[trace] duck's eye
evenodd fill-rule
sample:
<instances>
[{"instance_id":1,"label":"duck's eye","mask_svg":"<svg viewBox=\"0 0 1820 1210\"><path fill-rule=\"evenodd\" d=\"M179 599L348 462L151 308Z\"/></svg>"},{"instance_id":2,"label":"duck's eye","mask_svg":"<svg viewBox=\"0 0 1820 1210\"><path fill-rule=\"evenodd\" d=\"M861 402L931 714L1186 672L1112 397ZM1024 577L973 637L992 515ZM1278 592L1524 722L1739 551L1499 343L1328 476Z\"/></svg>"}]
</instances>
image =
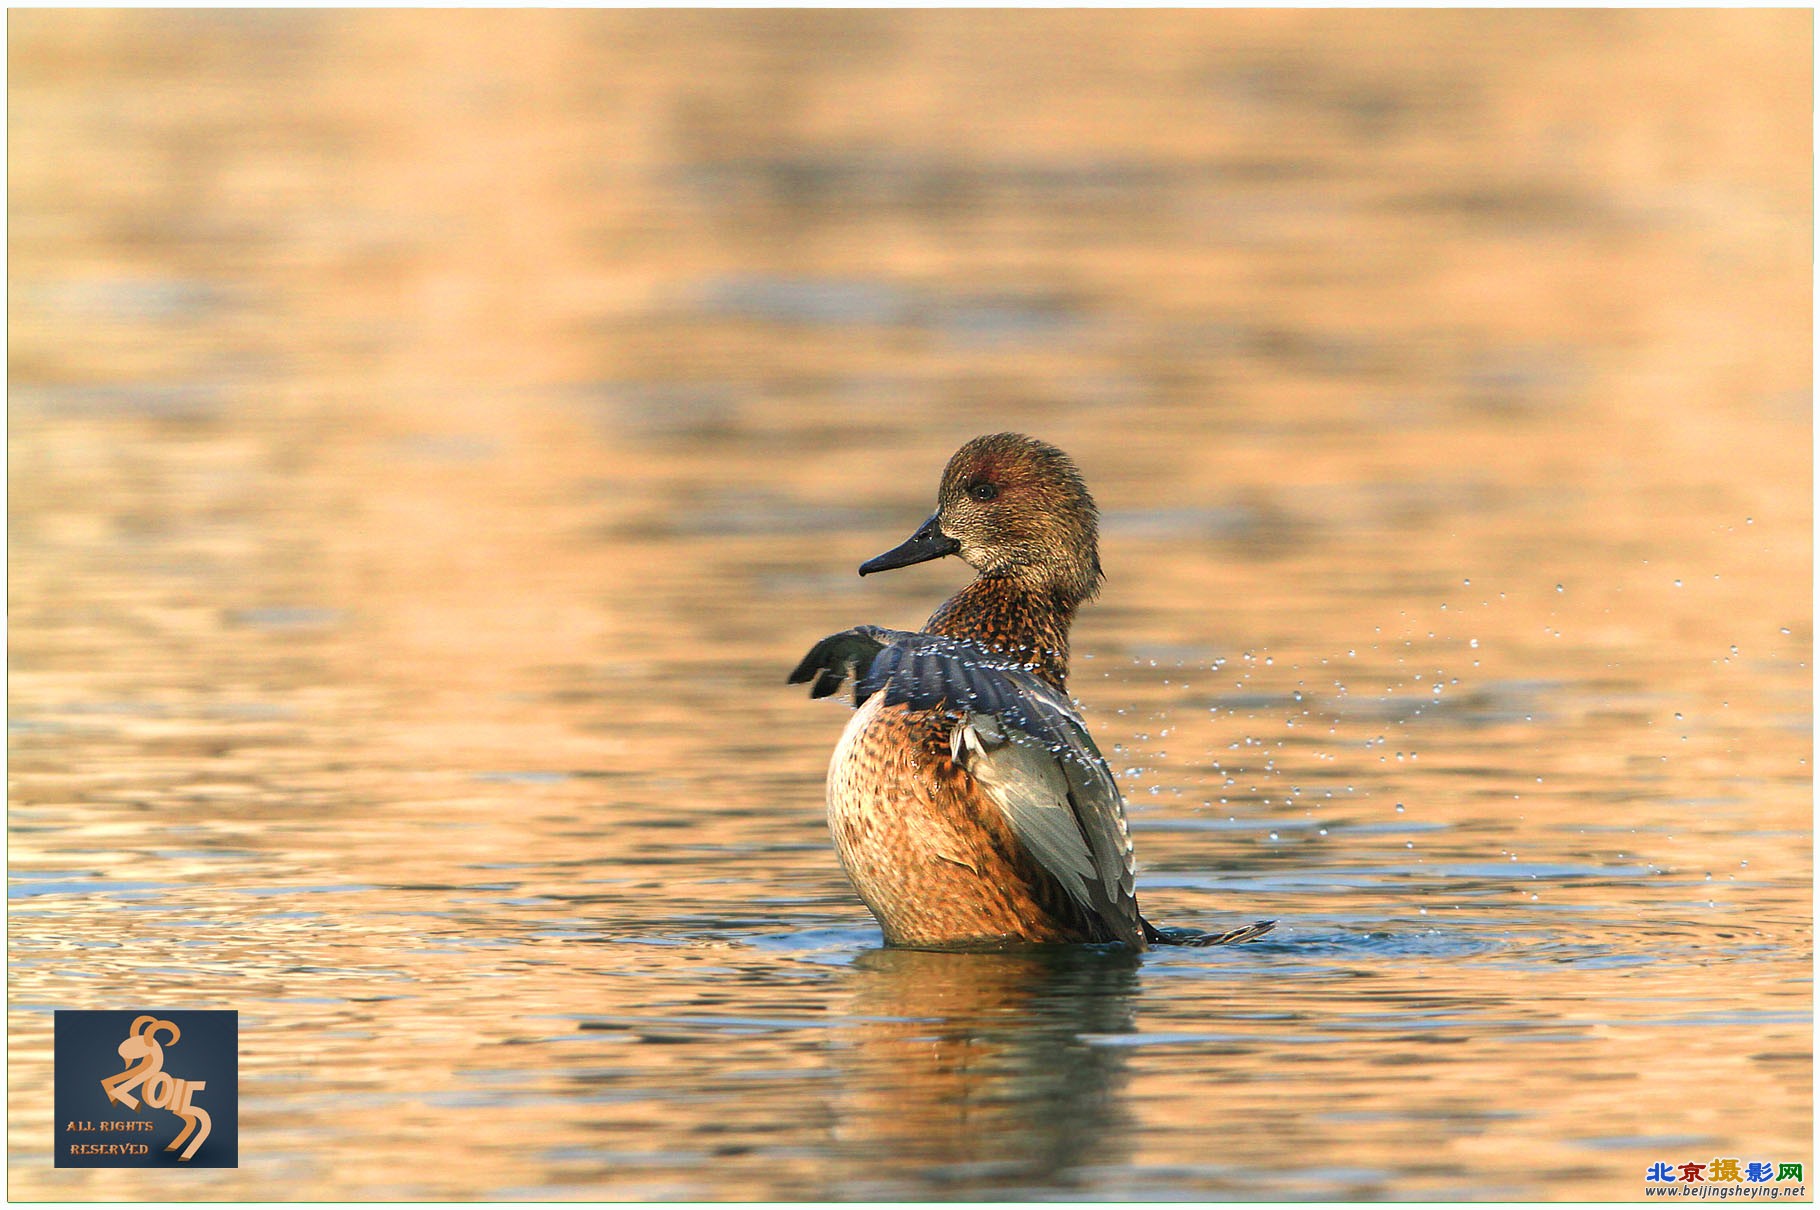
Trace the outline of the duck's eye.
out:
<instances>
[{"instance_id":1,"label":"duck's eye","mask_svg":"<svg viewBox=\"0 0 1820 1210\"><path fill-rule=\"evenodd\" d=\"M967 489L968 493L974 500L983 502L995 499L999 493L997 486L989 482L980 482L972 485Z\"/></svg>"}]
</instances>

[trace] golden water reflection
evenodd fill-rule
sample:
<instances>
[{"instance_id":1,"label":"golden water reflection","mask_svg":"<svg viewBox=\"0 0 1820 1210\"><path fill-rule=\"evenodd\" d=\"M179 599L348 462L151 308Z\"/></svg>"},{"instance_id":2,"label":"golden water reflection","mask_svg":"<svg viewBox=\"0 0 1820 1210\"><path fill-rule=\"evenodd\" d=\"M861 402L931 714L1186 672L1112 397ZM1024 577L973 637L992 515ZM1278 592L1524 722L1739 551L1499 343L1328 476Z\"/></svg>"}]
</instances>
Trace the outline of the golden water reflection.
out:
<instances>
[{"instance_id":1,"label":"golden water reflection","mask_svg":"<svg viewBox=\"0 0 1820 1210\"><path fill-rule=\"evenodd\" d=\"M1797 12L904 12L170 13L39 10L9 20L10 1194L30 1198L170 1198L170 1177L49 1168L51 1010L151 1006L241 1011L241 1169L186 1173L182 1196L238 1198L1636 1198L1652 1161L1811 1160L1811 15ZM821 817L821 777L844 712L781 683L810 641L858 621L914 626L962 577L948 564L859 581L852 570L926 514L941 461L969 435L1030 430L1075 454L1103 507L1107 588L1077 626L1074 688L1129 797L1146 913L1169 925L1281 919L1270 941L1230 952L946 956L888 951L841 877Z\"/></svg>"}]
</instances>

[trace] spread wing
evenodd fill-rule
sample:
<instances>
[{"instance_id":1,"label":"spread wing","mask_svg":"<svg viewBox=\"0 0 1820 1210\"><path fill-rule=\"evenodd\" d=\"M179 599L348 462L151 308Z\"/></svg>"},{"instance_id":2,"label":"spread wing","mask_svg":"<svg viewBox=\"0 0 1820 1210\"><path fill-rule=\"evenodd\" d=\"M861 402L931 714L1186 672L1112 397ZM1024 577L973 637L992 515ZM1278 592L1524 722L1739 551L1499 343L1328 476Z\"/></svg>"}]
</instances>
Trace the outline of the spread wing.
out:
<instances>
[{"instance_id":1,"label":"spread wing","mask_svg":"<svg viewBox=\"0 0 1820 1210\"><path fill-rule=\"evenodd\" d=\"M1142 936L1134 890L1134 863L1123 803L1107 765L1069 698L1028 668L969 640L861 626L818 641L790 677L790 683L812 682L812 697L828 696L852 678L856 706L882 690L885 705L907 704L914 709L946 709L961 716L950 741L955 759L991 794L1013 832L1035 860L1118 938L1141 946Z\"/></svg>"}]
</instances>

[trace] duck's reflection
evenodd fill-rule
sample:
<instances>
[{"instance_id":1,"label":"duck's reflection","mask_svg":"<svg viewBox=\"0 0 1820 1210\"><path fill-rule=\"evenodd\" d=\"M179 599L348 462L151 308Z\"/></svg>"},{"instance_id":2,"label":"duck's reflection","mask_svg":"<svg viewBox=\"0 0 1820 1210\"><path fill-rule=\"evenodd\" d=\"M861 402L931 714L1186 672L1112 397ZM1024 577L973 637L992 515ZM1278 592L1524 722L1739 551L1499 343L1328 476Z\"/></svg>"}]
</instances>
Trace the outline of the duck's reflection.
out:
<instances>
[{"instance_id":1,"label":"duck's reflection","mask_svg":"<svg viewBox=\"0 0 1820 1210\"><path fill-rule=\"evenodd\" d=\"M852 1023L840 1031L832 1055L841 1068L841 1094L835 1117L836 1140L849 1156L855 1196L961 1196L1014 1191L1020 1187L1067 1188L1074 1167L1124 1161L1128 1121L1121 1103L1123 1048L1091 1044L1091 1036L1132 1032L1139 960L1131 952L1060 947L1002 953L951 953L888 949L864 953L847 972L841 1013Z\"/></svg>"}]
</instances>

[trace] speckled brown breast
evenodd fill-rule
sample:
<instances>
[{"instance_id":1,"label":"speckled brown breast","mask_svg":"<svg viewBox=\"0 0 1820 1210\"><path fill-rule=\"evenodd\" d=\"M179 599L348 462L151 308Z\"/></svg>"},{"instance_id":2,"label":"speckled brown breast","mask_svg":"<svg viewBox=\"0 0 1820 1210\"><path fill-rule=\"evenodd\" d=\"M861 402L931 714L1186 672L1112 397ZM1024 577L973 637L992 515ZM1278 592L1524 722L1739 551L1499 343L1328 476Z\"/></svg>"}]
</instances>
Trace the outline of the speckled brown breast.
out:
<instances>
[{"instance_id":1,"label":"speckled brown breast","mask_svg":"<svg viewBox=\"0 0 1820 1210\"><path fill-rule=\"evenodd\" d=\"M936 946L1028 942L1079 942L1111 939L1014 841L995 802L950 756L949 737L955 720L940 711L913 711L904 706L884 706L881 693L857 710L836 748L828 777L829 823L846 873L894 946Z\"/></svg>"}]
</instances>

